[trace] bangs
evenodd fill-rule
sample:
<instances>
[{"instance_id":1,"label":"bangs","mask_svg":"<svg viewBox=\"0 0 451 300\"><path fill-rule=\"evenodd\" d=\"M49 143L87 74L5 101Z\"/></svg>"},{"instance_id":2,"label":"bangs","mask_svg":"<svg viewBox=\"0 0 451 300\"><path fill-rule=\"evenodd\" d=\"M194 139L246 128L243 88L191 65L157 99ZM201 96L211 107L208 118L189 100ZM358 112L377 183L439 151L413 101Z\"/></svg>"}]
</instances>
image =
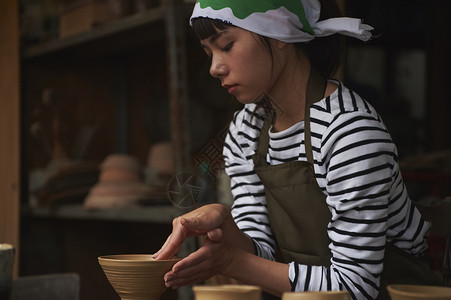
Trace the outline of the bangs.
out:
<instances>
[{"instance_id":1,"label":"bangs","mask_svg":"<svg viewBox=\"0 0 451 300\"><path fill-rule=\"evenodd\" d=\"M235 25L228 24L221 21L208 18L197 18L192 20L192 27L195 33L199 40L202 40L210 37L214 35L219 31L221 31L234 26Z\"/></svg>"}]
</instances>

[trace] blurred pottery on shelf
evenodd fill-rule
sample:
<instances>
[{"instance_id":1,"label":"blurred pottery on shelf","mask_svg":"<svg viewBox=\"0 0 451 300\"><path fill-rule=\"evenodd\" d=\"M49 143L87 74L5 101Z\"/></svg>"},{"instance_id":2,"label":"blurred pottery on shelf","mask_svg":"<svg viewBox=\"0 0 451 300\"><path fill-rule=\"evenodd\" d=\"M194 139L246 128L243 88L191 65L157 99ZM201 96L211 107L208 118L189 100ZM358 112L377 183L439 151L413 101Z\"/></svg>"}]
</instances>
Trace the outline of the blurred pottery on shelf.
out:
<instances>
[{"instance_id":1,"label":"blurred pottery on shelf","mask_svg":"<svg viewBox=\"0 0 451 300\"><path fill-rule=\"evenodd\" d=\"M147 166L155 171L158 175L174 175L176 171L175 170L175 158L174 147L172 142L162 142L154 144L150 147L148 155Z\"/></svg>"},{"instance_id":2,"label":"blurred pottery on shelf","mask_svg":"<svg viewBox=\"0 0 451 300\"><path fill-rule=\"evenodd\" d=\"M137 161L134 157L126 154L112 154L107 157L100 165L101 172L100 177L100 181L116 181L124 182L126 181L137 182L141 180L141 176L140 174L141 170L140 166Z\"/></svg>"},{"instance_id":3,"label":"blurred pottery on shelf","mask_svg":"<svg viewBox=\"0 0 451 300\"><path fill-rule=\"evenodd\" d=\"M109 281L122 300L157 300L166 289L164 282L164 274L169 271L172 267L181 258L175 258L167 260L157 260L153 259L151 254L123 254L121 255L114 255L100 256L98 259L100 265Z\"/></svg>"},{"instance_id":4,"label":"blurred pottery on shelf","mask_svg":"<svg viewBox=\"0 0 451 300\"><path fill-rule=\"evenodd\" d=\"M138 205L138 202L142 200L151 199L153 195L153 190L143 182L143 177L140 166L134 157L126 154L112 154L105 159L100 166L99 182L90 189L89 193L84 202L84 208L89 209L114 208Z\"/></svg>"}]
</instances>

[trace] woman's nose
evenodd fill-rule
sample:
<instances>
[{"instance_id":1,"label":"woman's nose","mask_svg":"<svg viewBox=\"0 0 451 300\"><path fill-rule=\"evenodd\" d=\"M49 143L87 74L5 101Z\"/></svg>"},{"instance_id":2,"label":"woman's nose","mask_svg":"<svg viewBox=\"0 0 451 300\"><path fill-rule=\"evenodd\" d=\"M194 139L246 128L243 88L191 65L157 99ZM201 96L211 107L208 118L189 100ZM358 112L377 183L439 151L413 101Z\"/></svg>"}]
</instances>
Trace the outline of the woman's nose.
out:
<instances>
[{"instance_id":1,"label":"woman's nose","mask_svg":"<svg viewBox=\"0 0 451 300\"><path fill-rule=\"evenodd\" d=\"M218 78L222 77L227 74L227 68L223 61L222 62L220 58L215 58L213 56L211 60L210 73L213 77Z\"/></svg>"}]
</instances>

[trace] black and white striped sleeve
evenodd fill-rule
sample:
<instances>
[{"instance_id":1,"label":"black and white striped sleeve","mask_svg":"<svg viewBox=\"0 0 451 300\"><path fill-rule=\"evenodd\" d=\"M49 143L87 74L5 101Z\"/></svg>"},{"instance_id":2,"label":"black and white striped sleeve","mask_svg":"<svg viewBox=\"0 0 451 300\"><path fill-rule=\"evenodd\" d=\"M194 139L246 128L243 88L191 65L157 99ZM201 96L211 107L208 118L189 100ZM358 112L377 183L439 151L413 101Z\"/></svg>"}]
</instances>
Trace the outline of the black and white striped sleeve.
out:
<instances>
[{"instance_id":1,"label":"black and white striped sleeve","mask_svg":"<svg viewBox=\"0 0 451 300\"><path fill-rule=\"evenodd\" d=\"M251 149L259 135L260 131L259 127L248 122L250 113L249 109L245 109L236 114L234 119L230 125L229 131L226 137L224 151L224 156L226 171L231 180L231 188L234 199L234 203L232 207L232 215L237 225L243 232L251 237L255 245L256 250L256 254L267 259L274 260L275 246L275 242L269 224L266 203L263 186L259 178L255 172L251 157L254 149Z\"/></svg>"},{"instance_id":2,"label":"black and white striped sleeve","mask_svg":"<svg viewBox=\"0 0 451 300\"><path fill-rule=\"evenodd\" d=\"M360 112L339 114L331 123L322 136L320 146L315 156L323 179L327 202L332 214L331 220L328 226L328 234L332 242L330 246L333 257L329 269L317 266L292 265L290 272L290 278L294 278L294 268L300 268L299 272L307 276L298 276L296 284L296 290L338 290L345 289L350 291L353 299L375 299L378 293L379 279L382 270L387 228L389 197L394 175L396 149L386 129L377 115Z\"/></svg>"}]
</instances>

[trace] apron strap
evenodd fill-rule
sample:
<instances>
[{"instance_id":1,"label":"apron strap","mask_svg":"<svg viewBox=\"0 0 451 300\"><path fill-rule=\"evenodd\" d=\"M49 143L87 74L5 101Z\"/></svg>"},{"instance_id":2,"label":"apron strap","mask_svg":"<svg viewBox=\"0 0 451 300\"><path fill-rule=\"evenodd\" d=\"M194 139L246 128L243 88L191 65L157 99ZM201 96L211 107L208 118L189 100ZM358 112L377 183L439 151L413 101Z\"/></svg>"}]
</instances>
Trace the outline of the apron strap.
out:
<instances>
[{"instance_id":1,"label":"apron strap","mask_svg":"<svg viewBox=\"0 0 451 300\"><path fill-rule=\"evenodd\" d=\"M273 118L274 112L270 111L264 122L263 126L262 126L256 152L254 156L253 157L254 166L262 166L267 165L266 158L267 152L268 154L269 140L269 133L268 135L269 130L273 123Z\"/></svg>"},{"instance_id":2,"label":"apron strap","mask_svg":"<svg viewBox=\"0 0 451 300\"><path fill-rule=\"evenodd\" d=\"M310 106L314 103L323 99L326 87L326 81L322 75L315 69L312 66L307 86L304 116L304 125L305 147L307 159L313 166L313 156L311 143L310 120ZM273 123L273 113L270 113L265 120L261 131L256 154L253 156L254 166L260 166L267 165L266 158L268 152L269 142L269 130Z\"/></svg>"}]
</instances>

